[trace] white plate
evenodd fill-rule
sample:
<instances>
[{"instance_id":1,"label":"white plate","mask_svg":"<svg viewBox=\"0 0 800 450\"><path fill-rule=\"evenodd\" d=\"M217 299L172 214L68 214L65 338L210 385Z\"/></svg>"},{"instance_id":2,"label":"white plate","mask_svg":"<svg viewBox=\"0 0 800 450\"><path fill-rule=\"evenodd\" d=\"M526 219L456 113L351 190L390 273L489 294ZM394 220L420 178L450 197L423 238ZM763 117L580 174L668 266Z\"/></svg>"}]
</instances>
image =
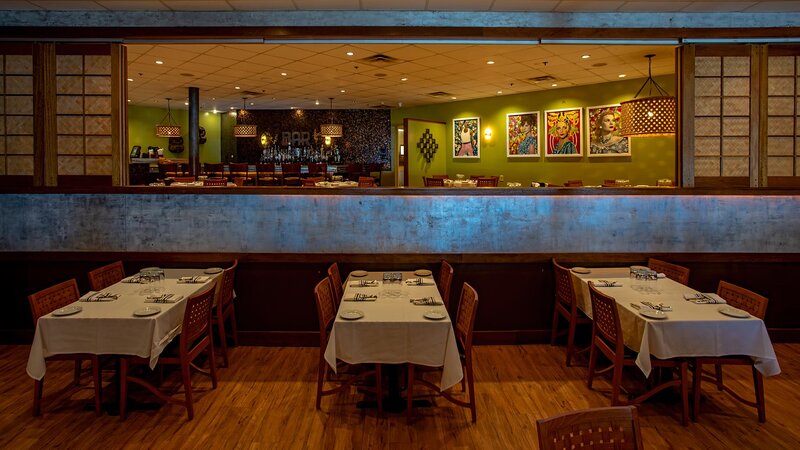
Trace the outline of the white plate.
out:
<instances>
[{"instance_id":1,"label":"white plate","mask_svg":"<svg viewBox=\"0 0 800 450\"><path fill-rule=\"evenodd\" d=\"M433 320L441 320L446 318L447 316L444 312L432 310L430 311L426 311L423 315L425 318Z\"/></svg>"},{"instance_id":2,"label":"white plate","mask_svg":"<svg viewBox=\"0 0 800 450\"><path fill-rule=\"evenodd\" d=\"M367 271L363 270L356 270L351 272L351 276L358 277L362 277L367 275L368 273Z\"/></svg>"},{"instance_id":3,"label":"white plate","mask_svg":"<svg viewBox=\"0 0 800 450\"><path fill-rule=\"evenodd\" d=\"M75 314L82 311L82 307L79 305L72 304L54 311L51 313L55 316L65 316Z\"/></svg>"},{"instance_id":4,"label":"white plate","mask_svg":"<svg viewBox=\"0 0 800 450\"><path fill-rule=\"evenodd\" d=\"M152 306L148 306L143 308L138 309L133 312L134 316L140 316L140 317L153 315L158 313L162 310L158 307Z\"/></svg>"},{"instance_id":5,"label":"white plate","mask_svg":"<svg viewBox=\"0 0 800 450\"><path fill-rule=\"evenodd\" d=\"M587 274L591 273L591 270L583 267L573 267L571 270L576 273L581 274Z\"/></svg>"},{"instance_id":6,"label":"white plate","mask_svg":"<svg viewBox=\"0 0 800 450\"><path fill-rule=\"evenodd\" d=\"M204 273L207 274L214 274L219 273L223 271L223 269L218 267L212 267L204 270Z\"/></svg>"},{"instance_id":7,"label":"white plate","mask_svg":"<svg viewBox=\"0 0 800 450\"><path fill-rule=\"evenodd\" d=\"M433 273L429 270L425 269L419 269L414 271L414 274L418 276L429 276Z\"/></svg>"},{"instance_id":8,"label":"white plate","mask_svg":"<svg viewBox=\"0 0 800 450\"><path fill-rule=\"evenodd\" d=\"M158 271L162 269L158 267L148 267L140 270L140 272L149 271Z\"/></svg>"},{"instance_id":9,"label":"white plate","mask_svg":"<svg viewBox=\"0 0 800 450\"><path fill-rule=\"evenodd\" d=\"M661 320L667 318L667 314L662 311L657 310L648 308L643 308L638 311L641 315L649 318Z\"/></svg>"},{"instance_id":10,"label":"white plate","mask_svg":"<svg viewBox=\"0 0 800 450\"><path fill-rule=\"evenodd\" d=\"M364 313L362 311L358 310L347 310L340 313L340 317L347 320L356 320L361 318L364 317Z\"/></svg>"},{"instance_id":11,"label":"white plate","mask_svg":"<svg viewBox=\"0 0 800 450\"><path fill-rule=\"evenodd\" d=\"M749 313L743 310L729 306L723 306L718 309L719 312L725 315L738 318L746 318L751 317Z\"/></svg>"}]
</instances>

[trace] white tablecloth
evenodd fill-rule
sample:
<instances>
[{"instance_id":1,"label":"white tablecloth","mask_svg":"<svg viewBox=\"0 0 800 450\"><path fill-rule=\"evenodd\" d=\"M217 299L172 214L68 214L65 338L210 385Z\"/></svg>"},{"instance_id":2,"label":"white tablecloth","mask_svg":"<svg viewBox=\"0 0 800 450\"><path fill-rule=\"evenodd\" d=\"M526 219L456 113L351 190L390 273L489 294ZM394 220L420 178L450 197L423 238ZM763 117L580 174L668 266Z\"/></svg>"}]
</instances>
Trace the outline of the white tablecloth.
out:
<instances>
[{"instance_id":1,"label":"white tablecloth","mask_svg":"<svg viewBox=\"0 0 800 450\"><path fill-rule=\"evenodd\" d=\"M158 283L147 284L129 283L117 283L101 291L120 295L117 300L106 302L76 302L83 310L75 315L57 317L49 313L38 320L27 367L27 374L38 381L44 377L46 369L45 358L57 354L87 353L94 354L134 355L150 359L150 367L155 367L159 356L166 345L180 333L187 298L215 281L219 274L211 275L206 283L177 283L178 277L204 274L202 269L165 269L166 279ZM163 287L165 292L184 297L175 303L145 303L144 288ZM158 306L162 311L154 316L136 317L132 312L146 306Z\"/></svg>"},{"instance_id":2,"label":"white tablecloth","mask_svg":"<svg viewBox=\"0 0 800 450\"><path fill-rule=\"evenodd\" d=\"M410 303L409 298L431 297L442 302L432 277L425 277L425 286L408 286L404 281L409 278L417 278L411 273L403 273L404 282L382 283L382 272L371 273L365 278L349 278L344 291L344 299L353 298L355 293L374 294L378 296L376 301L364 302L342 301L338 311L357 310L364 312L364 317L357 320L346 320L337 315L325 353L325 359L335 371L337 358L351 364L366 363L385 363L389 364L410 363L444 368L439 385L441 390L445 390L459 382L463 376L461 364L453 328L449 317L442 320L430 320L423 317L424 312L431 310L447 313L445 306L417 306ZM378 287L350 287L351 283L361 279L381 279Z\"/></svg>"},{"instance_id":3,"label":"white tablecloth","mask_svg":"<svg viewBox=\"0 0 800 450\"><path fill-rule=\"evenodd\" d=\"M622 287L597 287L602 292L616 299L625 345L639 353L636 364L647 377L651 370L650 355L663 359L679 357L746 355L754 358L756 369L766 376L777 375L781 371L764 323L761 319L751 317L746 319L730 317L719 313L720 304L695 304L684 299L684 294L698 293L693 289L666 278L655 281L634 280L629 278L629 268L592 268L590 274L579 274L572 272L578 307L592 318L588 282L600 280L616 281ZM630 303L641 305L640 301L647 301L657 304L662 303L673 308L673 312L667 312L667 319L652 319L643 317Z\"/></svg>"}]
</instances>

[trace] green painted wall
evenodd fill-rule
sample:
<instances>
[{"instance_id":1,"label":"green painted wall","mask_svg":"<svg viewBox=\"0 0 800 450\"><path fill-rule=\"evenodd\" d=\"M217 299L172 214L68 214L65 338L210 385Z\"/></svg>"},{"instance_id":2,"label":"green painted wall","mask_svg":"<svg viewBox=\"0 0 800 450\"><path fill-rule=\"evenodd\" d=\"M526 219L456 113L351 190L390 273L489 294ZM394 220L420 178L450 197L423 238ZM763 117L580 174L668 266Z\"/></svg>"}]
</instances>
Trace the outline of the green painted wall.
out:
<instances>
[{"instance_id":1,"label":"green painted wall","mask_svg":"<svg viewBox=\"0 0 800 450\"><path fill-rule=\"evenodd\" d=\"M172 115L175 120L182 128L182 136L184 140L184 151L180 153L173 153L168 151L168 138L160 138L155 135L155 127L168 112L165 108L146 107L132 105L128 106L128 141L130 146L139 145L146 151L148 146L158 146L164 148L165 158L188 159L188 110L172 110ZM207 142L200 145L200 161L213 163L221 161L220 150L221 123L219 114L201 112L199 118L199 125L205 128Z\"/></svg>"},{"instance_id":2,"label":"green painted wall","mask_svg":"<svg viewBox=\"0 0 800 450\"><path fill-rule=\"evenodd\" d=\"M562 185L566 180L580 179L587 185L600 185L604 179L628 179L633 184L656 185L658 179L667 178L675 180L675 140L673 136L631 138L631 157L588 157L584 146L584 156L577 158L545 158L542 150L539 158L506 158L506 114L527 111L540 111L540 134L545 110L612 104L631 99L642 85L644 79L636 79L592 85L486 98L409 108L400 108L392 111L392 126L402 126L404 118L426 119L446 122L446 140L442 142L433 162L437 168L444 162L447 174L452 178L457 174L503 175L505 181L521 182L525 187L536 181ZM486 140L481 132L480 159L453 159L453 142L452 119L466 117L480 117L482 131L490 126L493 134L491 140ZM674 76L656 77L657 82L669 92L674 94ZM411 164L415 161L419 152L416 148L416 142L410 138L407 153ZM409 176L410 184L420 177L410 163ZM583 129L585 138L586 126L584 117Z\"/></svg>"},{"instance_id":3,"label":"green painted wall","mask_svg":"<svg viewBox=\"0 0 800 450\"><path fill-rule=\"evenodd\" d=\"M417 187L425 186L422 177L448 173L447 171L446 158L442 157L449 149L443 146L446 139L448 129L446 124L425 121L409 120L407 133L410 149L407 153L409 160L408 168L409 174L409 181L408 186ZM430 162L425 159L419 150L416 145L427 129L433 138L440 145Z\"/></svg>"}]
</instances>

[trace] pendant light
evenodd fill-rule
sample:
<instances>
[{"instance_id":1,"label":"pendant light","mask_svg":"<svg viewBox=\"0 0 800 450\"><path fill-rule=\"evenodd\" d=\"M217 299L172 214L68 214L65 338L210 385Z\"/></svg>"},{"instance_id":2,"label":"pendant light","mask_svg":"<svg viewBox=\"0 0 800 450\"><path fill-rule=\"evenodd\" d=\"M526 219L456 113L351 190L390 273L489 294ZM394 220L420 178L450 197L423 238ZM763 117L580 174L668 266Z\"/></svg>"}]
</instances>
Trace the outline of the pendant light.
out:
<instances>
[{"instance_id":1,"label":"pendant light","mask_svg":"<svg viewBox=\"0 0 800 450\"><path fill-rule=\"evenodd\" d=\"M333 99L331 96L330 99L329 122L320 125L320 135L326 138L342 137L343 133L343 129L342 124L334 122L333 113L333 107L332 105Z\"/></svg>"},{"instance_id":2,"label":"pendant light","mask_svg":"<svg viewBox=\"0 0 800 450\"><path fill-rule=\"evenodd\" d=\"M624 136L652 136L671 135L675 133L676 125L676 102L675 97L671 96L652 78L651 69L653 54L644 55L648 60L648 77L633 99L621 103L620 126L620 134ZM649 84L648 97L638 98L640 94ZM655 88L655 95L653 95L653 88Z\"/></svg>"},{"instance_id":3,"label":"pendant light","mask_svg":"<svg viewBox=\"0 0 800 450\"><path fill-rule=\"evenodd\" d=\"M157 137L181 137L181 128L174 119L171 114L170 103L171 98L166 98L168 105L168 112L155 128L155 132Z\"/></svg>"},{"instance_id":4,"label":"pendant light","mask_svg":"<svg viewBox=\"0 0 800 450\"><path fill-rule=\"evenodd\" d=\"M233 130L234 137L238 138L253 137L257 137L257 125L251 124L238 123L234 125ZM238 116L241 115L243 120L248 114L245 108L246 96L243 100L243 107L237 115L237 123L238 121Z\"/></svg>"}]
</instances>

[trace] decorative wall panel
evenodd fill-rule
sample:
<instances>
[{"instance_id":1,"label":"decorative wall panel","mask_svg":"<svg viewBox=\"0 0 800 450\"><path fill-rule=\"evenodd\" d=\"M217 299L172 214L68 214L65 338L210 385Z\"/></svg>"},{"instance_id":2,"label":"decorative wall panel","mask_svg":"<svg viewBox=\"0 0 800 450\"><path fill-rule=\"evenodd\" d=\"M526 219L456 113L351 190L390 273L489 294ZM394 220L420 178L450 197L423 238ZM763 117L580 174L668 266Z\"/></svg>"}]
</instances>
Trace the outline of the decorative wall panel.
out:
<instances>
[{"instance_id":1,"label":"decorative wall panel","mask_svg":"<svg viewBox=\"0 0 800 450\"><path fill-rule=\"evenodd\" d=\"M3 156L0 174L5 175L33 175L33 98L32 55L0 55L0 142L0 156Z\"/></svg>"},{"instance_id":2,"label":"decorative wall panel","mask_svg":"<svg viewBox=\"0 0 800 450\"><path fill-rule=\"evenodd\" d=\"M800 93L797 86L798 68L800 64L800 57L794 56L769 56L768 61L768 123L767 168L769 176L784 176L788 177L800 175L797 171L797 160L800 156L800 149L797 145L798 128L797 124L800 99Z\"/></svg>"}]
</instances>

